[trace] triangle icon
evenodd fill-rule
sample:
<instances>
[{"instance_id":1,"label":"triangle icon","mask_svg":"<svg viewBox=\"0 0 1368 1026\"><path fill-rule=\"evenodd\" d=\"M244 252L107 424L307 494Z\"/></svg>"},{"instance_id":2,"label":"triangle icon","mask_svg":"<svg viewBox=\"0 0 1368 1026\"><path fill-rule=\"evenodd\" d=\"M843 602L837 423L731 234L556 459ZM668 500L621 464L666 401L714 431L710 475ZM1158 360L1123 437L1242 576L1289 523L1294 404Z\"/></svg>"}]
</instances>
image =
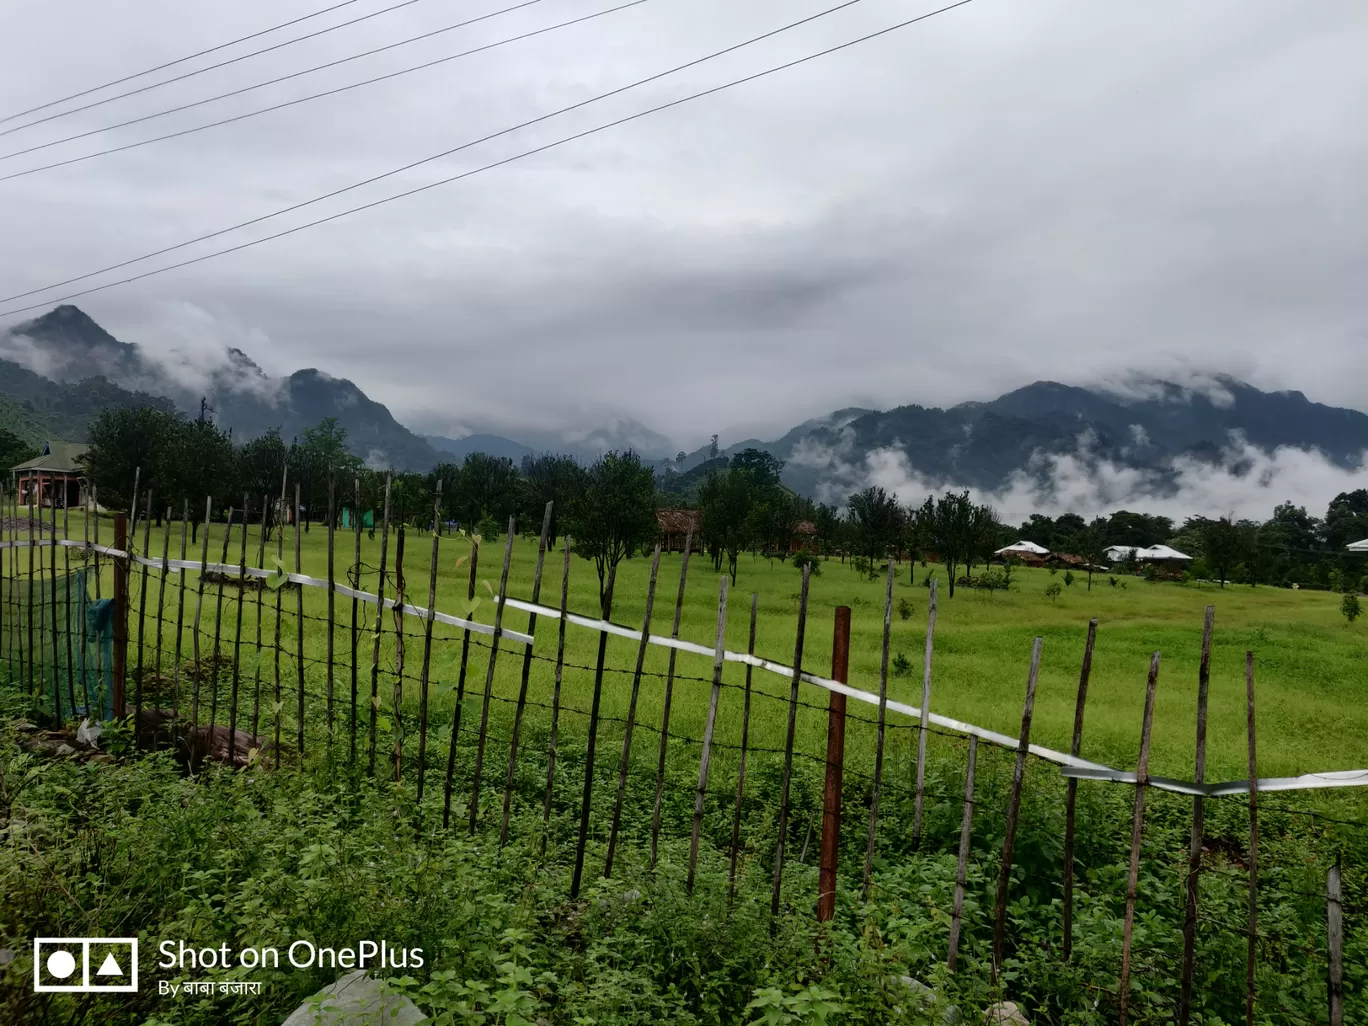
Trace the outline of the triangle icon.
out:
<instances>
[{"instance_id":1,"label":"triangle icon","mask_svg":"<svg viewBox=\"0 0 1368 1026\"><path fill-rule=\"evenodd\" d=\"M96 976L124 976L123 971L116 961L112 952L109 952L97 972Z\"/></svg>"}]
</instances>

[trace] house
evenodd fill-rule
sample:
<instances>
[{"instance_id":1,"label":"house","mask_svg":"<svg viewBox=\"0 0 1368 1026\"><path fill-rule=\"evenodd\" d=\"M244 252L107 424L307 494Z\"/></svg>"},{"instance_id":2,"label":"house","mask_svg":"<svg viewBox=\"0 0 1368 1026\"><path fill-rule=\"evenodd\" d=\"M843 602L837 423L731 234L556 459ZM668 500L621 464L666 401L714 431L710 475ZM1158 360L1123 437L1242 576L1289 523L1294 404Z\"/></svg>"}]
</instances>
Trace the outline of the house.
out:
<instances>
[{"instance_id":1,"label":"house","mask_svg":"<svg viewBox=\"0 0 1368 1026\"><path fill-rule=\"evenodd\" d=\"M668 509L655 512L659 530L662 552L683 552L686 538L691 532L694 539L691 547L696 551L701 550L701 514L699 510L677 509Z\"/></svg>"},{"instance_id":2,"label":"house","mask_svg":"<svg viewBox=\"0 0 1368 1026\"><path fill-rule=\"evenodd\" d=\"M1175 568L1180 564L1191 562L1192 557L1166 545L1157 544L1149 547L1112 546L1105 549L1105 558L1110 563L1119 563L1133 557L1138 564L1150 563Z\"/></svg>"},{"instance_id":3,"label":"house","mask_svg":"<svg viewBox=\"0 0 1368 1026\"><path fill-rule=\"evenodd\" d=\"M999 549L994 552L994 556L1004 560L1010 557L1015 557L1028 565L1040 566L1045 556L1049 555L1048 549L1033 542L1025 540L1020 540L1012 544Z\"/></svg>"},{"instance_id":4,"label":"house","mask_svg":"<svg viewBox=\"0 0 1368 1026\"><path fill-rule=\"evenodd\" d=\"M793 554L803 551L816 551L817 535L817 527L813 521L799 521L794 528L794 535L790 538L789 553Z\"/></svg>"},{"instance_id":5,"label":"house","mask_svg":"<svg viewBox=\"0 0 1368 1026\"><path fill-rule=\"evenodd\" d=\"M87 493L87 483L84 469L79 462L89 448L85 444L46 441L40 455L11 468L20 505L35 505L61 508L85 505Z\"/></svg>"},{"instance_id":6,"label":"house","mask_svg":"<svg viewBox=\"0 0 1368 1026\"><path fill-rule=\"evenodd\" d=\"M1141 551L1141 547L1133 546L1114 545L1109 547L1104 551L1104 556L1107 561L1114 564L1122 562Z\"/></svg>"},{"instance_id":7,"label":"house","mask_svg":"<svg viewBox=\"0 0 1368 1026\"><path fill-rule=\"evenodd\" d=\"M1360 541L1352 543L1347 546L1348 551L1358 553L1368 553L1368 538Z\"/></svg>"}]
</instances>

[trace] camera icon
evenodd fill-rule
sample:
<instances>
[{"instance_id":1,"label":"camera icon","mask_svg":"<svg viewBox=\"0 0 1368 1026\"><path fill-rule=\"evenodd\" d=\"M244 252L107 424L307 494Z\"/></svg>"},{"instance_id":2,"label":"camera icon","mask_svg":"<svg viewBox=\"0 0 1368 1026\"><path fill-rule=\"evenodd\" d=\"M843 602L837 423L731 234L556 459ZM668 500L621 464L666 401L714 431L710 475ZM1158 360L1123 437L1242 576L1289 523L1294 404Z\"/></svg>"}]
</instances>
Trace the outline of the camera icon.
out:
<instances>
[{"instance_id":1,"label":"camera icon","mask_svg":"<svg viewBox=\"0 0 1368 1026\"><path fill-rule=\"evenodd\" d=\"M138 938L115 938L88 937L84 938L36 938L34 942L34 992L78 992L83 993L136 992L138 988Z\"/></svg>"}]
</instances>

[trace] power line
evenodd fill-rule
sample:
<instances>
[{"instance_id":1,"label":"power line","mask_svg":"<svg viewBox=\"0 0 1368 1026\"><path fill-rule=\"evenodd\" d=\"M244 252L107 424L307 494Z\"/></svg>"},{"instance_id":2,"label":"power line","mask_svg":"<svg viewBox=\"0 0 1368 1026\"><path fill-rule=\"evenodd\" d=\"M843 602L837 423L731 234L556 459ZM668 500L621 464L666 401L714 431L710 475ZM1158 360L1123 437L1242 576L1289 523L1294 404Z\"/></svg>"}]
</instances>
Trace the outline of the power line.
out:
<instances>
[{"instance_id":1,"label":"power line","mask_svg":"<svg viewBox=\"0 0 1368 1026\"><path fill-rule=\"evenodd\" d=\"M462 28L543 2L543 0L522 0L517 4L373 49L196 101L1 155L0 160L4 160L177 113L334 67ZM367 80L184 131L32 169L2 178L0 181L107 154L239 120L284 107L396 77L508 43L587 20L642 3L647 0L632 0L632 2L593 15L585 16L461 53L383 75Z\"/></svg>"},{"instance_id":2,"label":"power line","mask_svg":"<svg viewBox=\"0 0 1368 1026\"><path fill-rule=\"evenodd\" d=\"M0 118L1 124L113 86L139 78L218 51L331 12L358 2L358 0L343 0L341 2L320 10L182 57L69 95L26 110Z\"/></svg>"},{"instance_id":3,"label":"power line","mask_svg":"<svg viewBox=\"0 0 1368 1026\"><path fill-rule=\"evenodd\" d=\"M1 131L0 136L11 134L59 118L94 108L124 98L145 92L227 66L350 26L417 3L422 0L404 0L369 14L364 15L236 57L170 78L121 93Z\"/></svg>"},{"instance_id":4,"label":"power line","mask_svg":"<svg viewBox=\"0 0 1368 1026\"><path fill-rule=\"evenodd\" d=\"M751 38L723 49L598 95L460 145L322 195L240 223L155 251L66 280L1 299L0 303L4 303L61 287L181 249L291 212L402 173L435 160L440 159L472 147L599 101L622 93L741 49L745 47L852 6L861 0L845 0L838 5ZM49 300L21 308L0 312L0 316L25 312L46 306L48 302L60 302L118 285L125 284L155 274L207 259L217 253L134 276L104 285L66 295L54 300ZM962 5L970 0L962 1L899 24L872 35L861 38L834 48L770 70L752 78L759 77L832 52L894 30ZM380 200L365 206L342 212L324 220L330 220L389 200ZM746 82L751 78L744 78L714 89L709 92ZM249 243L220 252L227 253L257 243ZM599 131L624 122L619 121L591 131ZM709 94L705 92L686 98L688 100ZM402 193L390 198L395 200L411 193ZM270 236L257 241L269 241L280 236ZM573 136L561 142L568 142L581 136ZM623 120L630 120L644 115L639 114ZM526 156L538 151L530 151L518 156ZM665 106L671 106L686 101L682 100ZM457 180L453 178L445 181ZM301 230L297 228L290 231Z\"/></svg>"}]
</instances>

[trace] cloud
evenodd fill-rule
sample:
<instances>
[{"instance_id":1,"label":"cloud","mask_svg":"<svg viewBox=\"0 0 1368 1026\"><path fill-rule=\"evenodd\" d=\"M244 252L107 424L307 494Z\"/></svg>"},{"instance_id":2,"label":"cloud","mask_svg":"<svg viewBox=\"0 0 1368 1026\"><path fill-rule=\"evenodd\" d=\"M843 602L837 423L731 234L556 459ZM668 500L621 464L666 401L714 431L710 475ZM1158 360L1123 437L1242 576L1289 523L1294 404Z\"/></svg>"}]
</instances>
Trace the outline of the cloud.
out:
<instances>
[{"instance_id":1,"label":"cloud","mask_svg":"<svg viewBox=\"0 0 1368 1026\"><path fill-rule=\"evenodd\" d=\"M157 305L150 320L137 332L136 337L122 340L137 342L140 357L152 372L146 381L134 383L156 392L160 375L182 392L193 394L224 390L246 393L273 402L281 398L284 381L269 376L255 363L250 354L271 354L275 348L265 330L245 325L229 311L209 309L187 301L168 301Z\"/></svg>"},{"instance_id":2,"label":"cloud","mask_svg":"<svg viewBox=\"0 0 1368 1026\"><path fill-rule=\"evenodd\" d=\"M1319 516L1338 493L1368 487L1368 452L1363 453L1356 469L1338 467L1319 451L1282 447L1266 452L1233 433L1218 465L1183 456L1160 468L1134 468L1097 456L1093 439L1085 432L1073 452L1058 454L1035 453L1025 469L1012 473L999 489L968 489L977 502L991 504L1010 524L1026 520L1033 512L1053 516L1070 511L1090 518L1125 509L1169 516L1179 522L1192 515L1217 517L1232 513L1238 518L1267 519L1276 505L1289 500ZM822 471L819 498L840 503L852 492L874 484L897 494L904 503L919 503L926 495L965 490L954 481L931 479L912 468L900 448L892 446L870 451L860 460L848 462L849 450L839 446L811 446L793 458Z\"/></svg>"}]
</instances>

